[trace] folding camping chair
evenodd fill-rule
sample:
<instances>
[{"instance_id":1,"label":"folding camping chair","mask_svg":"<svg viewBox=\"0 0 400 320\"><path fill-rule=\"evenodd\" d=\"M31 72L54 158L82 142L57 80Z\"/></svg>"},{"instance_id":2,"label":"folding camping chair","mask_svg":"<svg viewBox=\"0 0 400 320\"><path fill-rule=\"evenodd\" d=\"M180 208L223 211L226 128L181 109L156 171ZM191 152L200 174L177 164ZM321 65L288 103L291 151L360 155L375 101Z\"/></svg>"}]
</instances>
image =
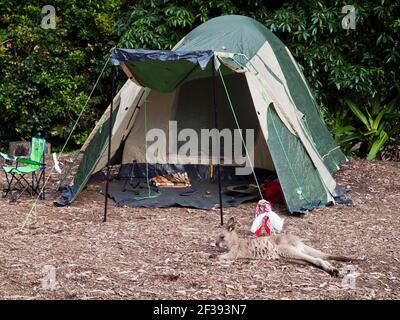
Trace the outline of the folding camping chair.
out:
<instances>
[{"instance_id":1,"label":"folding camping chair","mask_svg":"<svg viewBox=\"0 0 400 320\"><path fill-rule=\"evenodd\" d=\"M44 185L45 177L45 158L46 140L43 138L33 137L30 146L30 154L29 158L17 157L12 157L0 152L0 156L7 161L15 162L15 165L3 166L0 169L5 172L7 186L3 190L3 197L11 196L12 201L16 201L25 192L32 196L39 195L42 200L46 197L44 191L40 194L41 189ZM17 197L13 196L13 191L17 191ZM26 177L31 175L30 181Z\"/></svg>"}]
</instances>

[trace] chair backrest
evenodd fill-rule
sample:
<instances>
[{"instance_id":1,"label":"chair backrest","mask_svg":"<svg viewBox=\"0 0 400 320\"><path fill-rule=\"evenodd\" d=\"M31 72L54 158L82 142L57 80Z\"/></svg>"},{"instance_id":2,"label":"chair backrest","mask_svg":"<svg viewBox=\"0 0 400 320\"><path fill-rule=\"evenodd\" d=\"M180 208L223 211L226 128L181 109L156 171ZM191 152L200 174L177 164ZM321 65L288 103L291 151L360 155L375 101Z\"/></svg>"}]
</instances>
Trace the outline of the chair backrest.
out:
<instances>
[{"instance_id":1,"label":"chair backrest","mask_svg":"<svg viewBox=\"0 0 400 320\"><path fill-rule=\"evenodd\" d=\"M38 162L42 162L44 155L46 147L46 139L37 137L33 137L31 142L30 151L30 160L32 160Z\"/></svg>"}]
</instances>

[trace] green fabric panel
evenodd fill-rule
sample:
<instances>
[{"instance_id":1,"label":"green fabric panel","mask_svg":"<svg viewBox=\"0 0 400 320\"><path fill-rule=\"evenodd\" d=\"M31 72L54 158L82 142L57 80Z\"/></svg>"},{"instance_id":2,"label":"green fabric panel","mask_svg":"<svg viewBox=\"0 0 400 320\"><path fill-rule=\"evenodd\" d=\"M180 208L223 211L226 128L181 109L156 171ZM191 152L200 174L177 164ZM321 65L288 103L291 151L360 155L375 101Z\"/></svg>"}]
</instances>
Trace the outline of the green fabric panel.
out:
<instances>
[{"instance_id":1,"label":"green fabric panel","mask_svg":"<svg viewBox=\"0 0 400 320\"><path fill-rule=\"evenodd\" d=\"M243 54L250 60L257 52L266 40L273 45L283 45L277 37L264 26L255 20L245 16L229 15L215 18L204 23L192 31L185 37L185 41L176 48L176 51L194 51L203 50L224 51ZM211 77L212 74L211 63L203 70L198 66L186 60L167 61L150 60L136 61L127 62L136 79L141 85L162 92L171 92L184 83L197 79ZM245 57L239 56L235 56L236 61L224 58L225 62L236 68L242 65L246 65L248 61ZM222 65L222 72L224 76L234 72Z\"/></svg>"},{"instance_id":2,"label":"green fabric panel","mask_svg":"<svg viewBox=\"0 0 400 320\"><path fill-rule=\"evenodd\" d=\"M25 174L32 173L40 169L40 166L29 165L27 166L23 166L16 168L15 166L11 166L3 167L3 170L8 173L21 174Z\"/></svg>"},{"instance_id":3,"label":"green fabric panel","mask_svg":"<svg viewBox=\"0 0 400 320\"><path fill-rule=\"evenodd\" d=\"M319 174L308 155L300 140L290 132L282 122L271 104L268 110L267 121L269 139L266 141L277 172L288 208L291 212L295 209L300 208L314 201L320 200L323 205L327 203L327 197L325 189L321 181Z\"/></svg>"},{"instance_id":4,"label":"green fabric panel","mask_svg":"<svg viewBox=\"0 0 400 320\"><path fill-rule=\"evenodd\" d=\"M331 173L335 172L339 167L342 164L346 161L346 157L337 145L319 114L318 107L307 89L307 85L303 80L292 61L285 48L280 47L278 48L273 48L280 65L285 76L290 93L297 107L304 115L303 122L308 132L311 136L314 144L328 169Z\"/></svg>"},{"instance_id":5,"label":"green fabric panel","mask_svg":"<svg viewBox=\"0 0 400 320\"><path fill-rule=\"evenodd\" d=\"M110 118L108 118L103 124L101 128L98 130L93 139L88 146L85 152L81 161L74 179L73 192L73 198L69 201L71 202L76 199L76 198L85 186L90 177L94 172L95 167L106 149L107 149L108 145L109 124ZM115 122L119 107L113 111L113 125Z\"/></svg>"},{"instance_id":6,"label":"green fabric panel","mask_svg":"<svg viewBox=\"0 0 400 320\"><path fill-rule=\"evenodd\" d=\"M280 41L274 34L263 25L254 19L245 16L233 15L226 15L211 19L196 28L186 35L184 41L175 50L180 51L213 50L213 51L222 52L240 53L245 55L250 59L257 53L265 41L268 41L272 46L279 45ZM248 61L244 58L237 57L244 66Z\"/></svg>"},{"instance_id":7,"label":"green fabric panel","mask_svg":"<svg viewBox=\"0 0 400 320\"><path fill-rule=\"evenodd\" d=\"M31 143L30 160L36 161L38 162L42 162L42 161L46 146L46 140L42 138L33 137Z\"/></svg>"},{"instance_id":8,"label":"green fabric panel","mask_svg":"<svg viewBox=\"0 0 400 320\"><path fill-rule=\"evenodd\" d=\"M330 172L335 172L341 164L345 162L346 158L339 148L335 149L337 145L320 116L318 111L318 107L310 95L307 89L307 85L299 74L296 68L287 52L284 44L270 31L265 26L253 19L245 16L228 15L212 19L201 25L188 34L182 43L178 46L177 50L187 51L196 50L204 50L225 51L244 54L250 59L254 56L266 41L270 44L280 64L287 81L290 93L296 105L301 112L305 114L305 125L311 136L319 153L323 158L325 164ZM246 64L247 60L244 58L237 57L241 64Z\"/></svg>"},{"instance_id":9,"label":"green fabric panel","mask_svg":"<svg viewBox=\"0 0 400 320\"><path fill-rule=\"evenodd\" d=\"M127 63L135 75L135 79L139 81L142 86L151 88L161 92L169 92L174 90L178 86L184 82L190 75L194 76L196 75L201 76L202 71L200 67L186 60L168 61L146 60L142 62L136 61Z\"/></svg>"},{"instance_id":10,"label":"green fabric panel","mask_svg":"<svg viewBox=\"0 0 400 320\"><path fill-rule=\"evenodd\" d=\"M203 70L198 66L186 60L167 61L149 60L139 61L129 62L128 65L134 74L135 78L142 86L150 88L160 92L170 92L175 90L179 86L183 84L197 79L211 77L212 75L212 62L208 63L207 67ZM233 74L234 72L222 65L221 68L223 75Z\"/></svg>"}]
</instances>

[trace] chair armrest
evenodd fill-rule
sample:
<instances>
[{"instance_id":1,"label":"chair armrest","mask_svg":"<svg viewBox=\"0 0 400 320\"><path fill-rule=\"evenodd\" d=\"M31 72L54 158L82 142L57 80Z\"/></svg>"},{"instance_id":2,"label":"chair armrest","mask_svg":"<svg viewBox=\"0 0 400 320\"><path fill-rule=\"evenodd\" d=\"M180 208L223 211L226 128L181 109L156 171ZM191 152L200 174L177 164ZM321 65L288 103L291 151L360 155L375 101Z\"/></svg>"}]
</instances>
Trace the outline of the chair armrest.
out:
<instances>
[{"instance_id":1,"label":"chair armrest","mask_svg":"<svg viewBox=\"0 0 400 320\"><path fill-rule=\"evenodd\" d=\"M10 161L15 162L17 161L17 158L15 157L10 156L4 153L0 152L0 157L6 160L6 161Z\"/></svg>"},{"instance_id":2,"label":"chair armrest","mask_svg":"<svg viewBox=\"0 0 400 320\"><path fill-rule=\"evenodd\" d=\"M30 165L35 165L42 166L42 167L46 165L43 163L38 162L30 159L24 158L16 158L16 162L17 162L16 166L17 168L19 164L22 163Z\"/></svg>"}]
</instances>

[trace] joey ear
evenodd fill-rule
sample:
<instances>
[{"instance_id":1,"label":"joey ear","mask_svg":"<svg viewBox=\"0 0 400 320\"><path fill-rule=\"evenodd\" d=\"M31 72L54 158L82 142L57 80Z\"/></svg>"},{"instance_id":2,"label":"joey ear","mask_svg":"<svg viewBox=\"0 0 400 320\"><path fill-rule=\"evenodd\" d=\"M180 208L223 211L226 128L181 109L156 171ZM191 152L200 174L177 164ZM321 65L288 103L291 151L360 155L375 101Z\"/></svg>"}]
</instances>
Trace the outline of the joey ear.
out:
<instances>
[{"instance_id":1,"label":"joey ear","mask_svg":"<svg viewBox=\"0 0 400 320\"><path fill-rule=\"evenodd\" d=\"M236 223L234 218L232 216L228 221L226 225L226 229L230 232L234 230L235 226Z\"/></svg>"}]
</instances>

